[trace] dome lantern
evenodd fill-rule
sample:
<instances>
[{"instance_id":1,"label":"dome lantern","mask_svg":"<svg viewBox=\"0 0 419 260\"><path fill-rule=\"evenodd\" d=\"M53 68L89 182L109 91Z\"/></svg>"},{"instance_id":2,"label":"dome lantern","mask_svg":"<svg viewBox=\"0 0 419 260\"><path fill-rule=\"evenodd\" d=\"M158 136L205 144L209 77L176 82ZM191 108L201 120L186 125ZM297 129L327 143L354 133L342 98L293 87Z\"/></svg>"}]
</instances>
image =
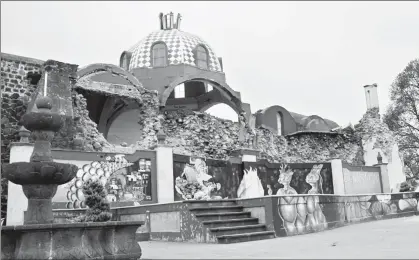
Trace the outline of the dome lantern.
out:
<instances>
[{"instance_id":1,"label":"dome lantern","mask_svg":"<svg viewBox=\"0 0 419 260\"><path fill-rule=\"evenodd\" d=\"M174 13L172 12L169 13L164 15L165 14L161 13L159 14L160 24L160 30L167 30L178 29L179 31L180 27L181 16L178 12L176 22L174 20Z\"/></svg>"}]
</instances>

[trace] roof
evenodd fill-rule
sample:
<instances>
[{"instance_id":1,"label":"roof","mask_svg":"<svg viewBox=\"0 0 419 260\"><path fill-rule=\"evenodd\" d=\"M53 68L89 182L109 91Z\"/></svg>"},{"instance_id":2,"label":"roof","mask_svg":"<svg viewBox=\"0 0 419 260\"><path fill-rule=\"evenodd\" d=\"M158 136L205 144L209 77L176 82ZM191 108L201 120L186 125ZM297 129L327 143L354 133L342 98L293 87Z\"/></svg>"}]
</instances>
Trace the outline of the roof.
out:
<instances>
[{"instance_id":1,"label":"roof","mask_svg":"<svg viewBox=\"0 0 419 260\"><path fill-rule=\"evenodd\" d=\"M131 62L130 60L129 70L136 68L151 68L151 49L153 44L157 42L164 42L168 48L167 52L168 56L169 65L186 64L195 66L194 50L198 45L202 45L207 49L209 56L209 70L214 71L221 72L221 67L218 59L211 47L203 40L199 37L195 35L175 29L171 29L169 30L163 30L155 31L151 33L136 44L128 51L132 53Z\"/></svg>"},{"instance_id":2,"label":"roof","mask_svg":"<svg viewBox=\"0 0 419 260\"><path fill-rule=\"evenodd\" d=\"M296 123L302 126L305 126L306 124L305 120L309 117L304 115L292 112L289 112L294 119ZM339 125L335 122L331 120L327 119L324 118L319 116L321 118L325 121L328 126L332 129L339 127Z\"/></svg>"}]
</instances>

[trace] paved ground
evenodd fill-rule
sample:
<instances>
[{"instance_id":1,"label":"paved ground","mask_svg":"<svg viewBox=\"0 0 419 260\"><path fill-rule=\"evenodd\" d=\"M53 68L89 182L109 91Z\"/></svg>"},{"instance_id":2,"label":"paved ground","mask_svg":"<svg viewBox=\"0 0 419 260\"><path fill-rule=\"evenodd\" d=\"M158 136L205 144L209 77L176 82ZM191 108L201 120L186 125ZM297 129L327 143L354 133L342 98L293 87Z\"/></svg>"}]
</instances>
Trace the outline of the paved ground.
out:
<instances>
[{"instance_id":1,"label":"paved ground","mask_svg":"<svg viewBox=\"0 0 419 260\"><path fill-rule=\"evenodd\" d=\"M419 259L419 216L391 219L352 225L323 232L291 237L285 237L260 241L231 244L202 244L159 242L141 242L140 244L143 249L143 259L242 259L297 258L359 258Z\"/></svg>"}]
</instances>

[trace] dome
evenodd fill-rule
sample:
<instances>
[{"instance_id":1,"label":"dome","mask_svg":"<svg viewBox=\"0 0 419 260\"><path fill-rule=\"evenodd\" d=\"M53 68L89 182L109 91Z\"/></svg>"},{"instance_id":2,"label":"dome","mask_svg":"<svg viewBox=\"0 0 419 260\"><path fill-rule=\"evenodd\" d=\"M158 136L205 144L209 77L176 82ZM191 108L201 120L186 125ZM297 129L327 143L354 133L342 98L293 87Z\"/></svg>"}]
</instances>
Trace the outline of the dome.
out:
<instances>
[{"instance_id":1,"label":"dome","mask_svg":"<svg viewBox=\"0 0 419 260\"><path fill-rule=\"evenodd\" d=\"M160 30L151 33L135 45L129 50L132 54L129 66L129 70L137 68L152 68L151 59L151 48L155 43L162 42L167 46L167 64L172 65L185 64L195 66L195 48L200 45L206 49L208 56L207 60L208 64L208 70L213 71L221 71L220 62L210 46L198 36L173 28L173 29Z\"/></svg>"}]
</instances>

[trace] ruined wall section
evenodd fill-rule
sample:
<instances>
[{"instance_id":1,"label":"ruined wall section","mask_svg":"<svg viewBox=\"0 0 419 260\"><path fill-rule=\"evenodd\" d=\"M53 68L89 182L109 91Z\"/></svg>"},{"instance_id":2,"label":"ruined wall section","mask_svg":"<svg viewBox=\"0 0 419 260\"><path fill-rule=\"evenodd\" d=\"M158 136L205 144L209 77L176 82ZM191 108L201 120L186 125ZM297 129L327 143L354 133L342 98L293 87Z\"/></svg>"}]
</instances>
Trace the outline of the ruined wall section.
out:
<instances>
[{"instance_id":1,"label":"ruined wall section","mask_svg":"<svg viewBox=\"0 0 419 260\"><path fill-rule=\"evenodd\" d=\"M26 105L25 103L37 88L37 84L32 84L31 80L27 77L29 73L41 73L43 61L12 55L1 53L1 96L2 100L1 115L1 163L8 163L9 161L10 143L19 141L18 130L20 126L19 121L21 117L26 111Z\"/></svg>"},{"instance_id":2,"label":"ruined wall section","mask_svg":"<svg viewBox=\"0 0 419 260\"><path fill-rule=\"evenodd\" d=\"M241 148L243 144L238 141L238 136L239 128L238 124L229 120L220 119L205 113L184 110L180 111L172 111L165 113L163 126L165 134L167 135L166 143L174 148L174 152L180 154L200 156L217 159L226 159L231 155L234 150ZM324 161L334 158L339 158L353 164L362 165L362 155L360 141L354 130L346 129L338 134L310 133L284 137L285 136L279 136L266 129L256 129L258 137L257 148L261 151L260 158L265 159L271 162L315 162Z\"/></svg>"}]
</instances>

